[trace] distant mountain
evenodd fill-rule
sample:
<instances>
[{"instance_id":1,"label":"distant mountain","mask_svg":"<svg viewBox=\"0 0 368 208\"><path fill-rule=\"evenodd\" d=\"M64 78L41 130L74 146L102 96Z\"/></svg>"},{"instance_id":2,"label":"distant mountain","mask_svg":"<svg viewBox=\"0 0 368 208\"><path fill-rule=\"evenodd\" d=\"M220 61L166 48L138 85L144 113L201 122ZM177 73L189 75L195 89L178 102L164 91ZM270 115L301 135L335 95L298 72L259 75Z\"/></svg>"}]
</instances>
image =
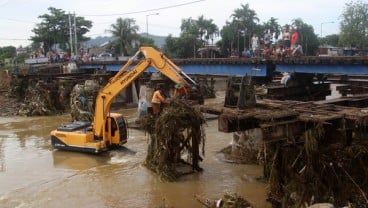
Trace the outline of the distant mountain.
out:
<instances>
[{"instance_id":1,"label":"distant mountain","mask_svg":"<svg viewBox=\"0 0 368 208\"><path fill-rule=\"evenodd\" d=\"M87 48L98 47L100 47L108 43L109 42L114 40L114 38L110 36L105 36L103 37L99 36L83 43L83 46ZM166 37L164 36L149 35L148 37L154 40L154 44L158 47L160 48L164 45ZM139 34L145 37L146 35L146 33Z\"/></svg>"},{"instance_id":2,"label":"distant mountain","mask_svg":"<svg viewBox=\"0 0 368 208\"><path fill-rule=\"evenodd\" d=\"M87 48L100 47L113 40L113 37L103 36L105 37L98 36L98 37L88 40L90 41L83 42L83 46Z\"/></svg>"},{"instance_id":3,"label":"distant mountain","mask_svg":"<svg viewBox=\"0 0 368 208\"><path fill-rule=\"evenodd\" d=\"M166 36L162 36L150 35L149 33L148 37L154 40L154 43L157 47L162 48L165 43L165 39L167 38ZM142 35L146 36L146 33L144 33L140 35L144 36Z\"/></svg>"}]
</instances>

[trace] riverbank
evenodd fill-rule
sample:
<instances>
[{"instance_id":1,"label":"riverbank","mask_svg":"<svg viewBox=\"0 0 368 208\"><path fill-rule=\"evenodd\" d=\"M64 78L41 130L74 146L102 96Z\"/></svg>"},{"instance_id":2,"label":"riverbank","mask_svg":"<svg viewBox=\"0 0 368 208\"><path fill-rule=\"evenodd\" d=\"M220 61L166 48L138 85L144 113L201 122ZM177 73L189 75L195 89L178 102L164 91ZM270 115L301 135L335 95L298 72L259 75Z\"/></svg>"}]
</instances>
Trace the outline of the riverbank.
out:
<instances>
[{"instance_id":1,"label":"riverbank","mask_svg":"<svg viewBox=\"0 0 368 208\"><path fill-rule=\"evenodd\" d=\"M1 91L0 98L0 115L1 117L5 117L16 116L18 111L22 105L17 99L8 97L2 92Z\"/></svg>"},{"instance_id":2,"label":"riverbank","mask_svg":"<svg viewBox=\"0 0 368 208\"><path fill-rule=\"evenodd\" d=\"M10 87L11 76L10 75L7 70L0 70L0 116L5 117L11 116L15 116L17 113L21 105L21 101L20 103L16 98L12 98L7 96L7 93Z\"/></svg>"}]
</instances>

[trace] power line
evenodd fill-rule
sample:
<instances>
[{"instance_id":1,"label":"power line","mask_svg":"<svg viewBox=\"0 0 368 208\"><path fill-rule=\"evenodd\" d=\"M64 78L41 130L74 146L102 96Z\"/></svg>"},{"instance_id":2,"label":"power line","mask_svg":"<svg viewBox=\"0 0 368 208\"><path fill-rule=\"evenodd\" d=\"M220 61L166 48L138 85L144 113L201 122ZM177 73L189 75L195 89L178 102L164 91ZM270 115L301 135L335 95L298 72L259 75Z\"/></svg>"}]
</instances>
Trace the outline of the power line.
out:
<instances>
[{"instance_id":1,"label":"power line","mask_svg":"<svg viewBox=\"0 0 368 208\"><path fill-rule=\"evenodd\" d=\"M10 40L19 41L30 40L28 39L13 38L1 38L0 36L0 40Z\"/></svg>"},{"instance_id":2,"label":"power line","mask_svg":"<svg viewBox=\"0 0 368 208\"><path fill-rule=\"evenodd\" d=\"M26 23L30 23L37 24L37 22L34 22L25 20L11 19L7 18L6 20L16 22Z\"/></svg>"},{"instance_id":3,"label":"power line","mask_svg":"<svg viewBox=\"0 0 368 208\"><path fill-rule=\"evenodd\" d=\"M84 16L111 16L128 15L133 14L144 13L149 12L163 10L178 7L184 6L200 2L204 1L206 0L199 0L195 1L179 4L163 7L152 9L138 11L123 13L109 14L91 15L81 15Z\"/></svg>"}]
</instances>

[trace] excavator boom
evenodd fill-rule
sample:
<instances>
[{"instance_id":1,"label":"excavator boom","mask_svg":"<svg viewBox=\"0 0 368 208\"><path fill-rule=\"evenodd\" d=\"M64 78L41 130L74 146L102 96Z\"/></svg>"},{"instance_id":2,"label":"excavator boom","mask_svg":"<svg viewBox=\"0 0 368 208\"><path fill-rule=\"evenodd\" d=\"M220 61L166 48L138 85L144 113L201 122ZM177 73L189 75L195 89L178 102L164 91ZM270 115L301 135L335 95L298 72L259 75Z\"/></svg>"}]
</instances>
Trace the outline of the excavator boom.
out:
<instances>
[{"instance_id":1,"label":"excavator boom","mask_svg":"<svg viewBox=\"0 0 368 208\"><path fill-rule=\"evenodd\" d=\"M107 114L109 113L111 104L113 100L121 91L125 89L136 79L149 67L152 66L170 79L174 82L189 85L188 82L179 74L183 74L182 70L168 59L163 54L151 47L141 47L139 50L122 68L109 82L105 87L101 89L96 99L94 121L94 125L95 135L102 138L104 130L104 123L106 122ZM140 52L146 57L135 66L133 66L128 72L127 69L129 66L138 55Z\"/></svg>"},{"instance_id":2,"label":"excavator boom","mask_svg":"<svg viewBox=\"0 0 368 208\"><path fill-rule=\"evenodd\" d=\"M91 125L76 123L60 127L58 129L51 132L51 138L53 147L59 149L83 151L88 148L88 152L94 152L96 153L108 148L112 145L119 145L127 141L127 134L126 125L122 115L114 113L110 113L110 108L114 99L119 93L125 89L145 71L149 66L154 68L176 83L180 83L186 86L190 85L186 80L186 79L193 83L190 84L197 84L189 77L183 71L160 52L151 47L141 47L133 57L129 59L127 63L123 66L115 76L111 78L107 84L99 92L96 98L93 124ZM145 58L129 69L130 66L138 56L139 54L143 54Z\"/></svg>"}]
</instances>

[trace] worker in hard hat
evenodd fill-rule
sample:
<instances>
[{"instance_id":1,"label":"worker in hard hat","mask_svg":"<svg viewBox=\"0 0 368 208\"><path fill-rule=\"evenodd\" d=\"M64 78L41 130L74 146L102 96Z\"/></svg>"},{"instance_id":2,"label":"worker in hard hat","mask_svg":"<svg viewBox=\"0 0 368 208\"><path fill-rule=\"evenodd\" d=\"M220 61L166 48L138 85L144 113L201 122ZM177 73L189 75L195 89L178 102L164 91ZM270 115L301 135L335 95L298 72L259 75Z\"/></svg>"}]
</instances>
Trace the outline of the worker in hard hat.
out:
<instances>
[{"instance_id":1,"label":"worker in hard hat","mask_svg":"<svg viewBox=\"0 0 368 208\"><path fill-rule=\"evenodd\" d=\"M173 97L176 98L185 98L188 94L188 92L185 86L181 83L177 83L175 86Z\"/></svg>"},{"instance_id":2,"label":"worker in hard hat","mask_svg":"<svg viewBox=\"0 0 368 208\"><path fill-rule=\"evenodd\" d=\"M165 101L165 97L163 96L162 89L158 86L153 94L152 101L151 99L153 114L155 115L160 113L161 109L161 103Z\"/></svg>"}]
</instances>

